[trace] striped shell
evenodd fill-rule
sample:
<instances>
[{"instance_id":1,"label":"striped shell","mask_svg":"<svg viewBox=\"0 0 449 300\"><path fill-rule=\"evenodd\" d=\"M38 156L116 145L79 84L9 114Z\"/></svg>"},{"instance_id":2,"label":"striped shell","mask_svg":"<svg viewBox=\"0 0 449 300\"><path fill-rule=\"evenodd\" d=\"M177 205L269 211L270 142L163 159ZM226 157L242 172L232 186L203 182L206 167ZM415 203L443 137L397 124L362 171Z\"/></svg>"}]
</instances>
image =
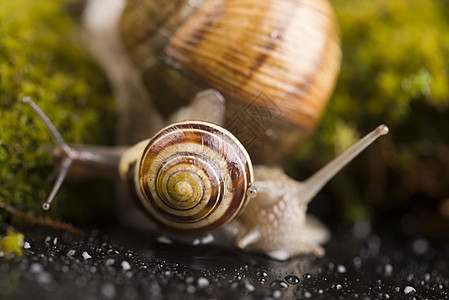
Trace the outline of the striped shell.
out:
<instances>
[{"instance_id":1,"label":"striped shell","mask_svg":"<svg viewBox=\"0 0 449 300\"><path fill-rule=\"evenodd\" d=\"M120 27L126 48L136 66L141 70L145 85L156 106L166 115L187 102L201 89L210 88L218 90L226 99L226 121L223 125L239 139L251 156L252 160L260 164L277 164L289 158L313 131L317 125L332 93L340 66L341 56L337 24L334 13L327 0L170 0L165 1L145 0L128 1L121 20Z\"/></svg>"},{"instance_id":2,"label":"striped shell","mask_svg":"<svg viewBox=\"0 0 449 300\"><path fill-rule=\"evenodd\" d=\"M156 106L166 115L193 98L194 94L205 88L217 89L227 100L225 128L232 132L242 143L250 154L253 161L263 164L277 164L289 158L317 126L332 92L340 66L341 57L337 22L333 11L327 0L170 0L165 1L145 0L129 0L121 19L121 31L124 43L131 58L141 71L147 89Z\"/></svg>"},{"instance_id":3,"label":"striped shell","mask_svg":"<svg viewBox=\"0 0 449 300\"><path fill-rule=\"evenodd\" d=\"M253 102L260 94L264 94L271 101L265 101L265 105L274 112L280 111L281 118L306 130L312 130L321 116L332 91L339 68L341 55L339 46L338 29L332 9L326 0L227 0L210 0L203 3L193 15L171 37L165 49L165 54L175 66L190 75L198 78L209 86L247 105Z\"/></svg>"},{"instance_id":4,"label":"striped shell","mask_svg":"<svg viewBox=\"0 0 449 300\"><path fill-rule=\"evenodd\" d=\"M184 122L171 125L163 129L151 139L145 148L142 156L135 169L137 192L144 210L163 228L180 233L195 234L203 234L216 229L226 224L236 217L246 204L248 199L248 194L247 190L253 182L253 171L249 156L238 140L226 130L213 124L202 122Z\"/></svg>"}]
</instances>

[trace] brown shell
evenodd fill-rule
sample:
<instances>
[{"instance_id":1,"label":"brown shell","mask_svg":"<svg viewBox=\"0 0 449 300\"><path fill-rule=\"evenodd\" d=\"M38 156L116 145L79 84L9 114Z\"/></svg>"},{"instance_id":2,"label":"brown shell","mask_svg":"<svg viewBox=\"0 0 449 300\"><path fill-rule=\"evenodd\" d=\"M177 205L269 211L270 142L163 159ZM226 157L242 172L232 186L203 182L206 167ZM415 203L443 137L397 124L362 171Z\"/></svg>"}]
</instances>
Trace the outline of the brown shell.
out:
<instances>
[{"instance_id":1,"label":"brown shell","mask_svg":"<svg viewBox=\"0 0 449 300\"><path fill-rule=\"evenodd\" d=\"M196 93L203 89L214 88L226 97L226 122L222 125L236 136L246 148L255 163L276 164L284 161L291 156L316 126L333 90L341 59L337 25L332 9L326 0L248 0L242 1L228 0L170 0L159 2L152 0L128 0L121 22L122 37L132 60L141 70L145 85L155 105L162 114L167 116L192 99Z\"/></svg>"},{"instance_id":2,"label":"brown shell","mask_svg":"<svg viewBox=\"0 0 449 300\"><path fill-rule=\"evenodd\" d=\"M178 233L195 234L204 234L225 225L238 215L246 205L248 200L247 189L253 182L253 171L250 159L244 148L236 138L228 131L218 126L204 122L181 122L166 127L150 140L146 146L135 170L135 184L143 208L161 227Z\"/></svg>"},{"instance_id":3,"label":"brown shell","mask_svg":"<svg viewBox=\"0 0 449 300\"><path fill-rule=\"evenodd\" d=\"M308 130L312 130L322 114L332 91L339 68L341 55L336 21L332 10L326 0L249 0L245 1L231 0L227 1L211 0L205 2L173 35L165 49L165 54L172 61L174 66L230 97L249 105L262 94L271 101L264 102L272 111L279 112L280 118Z\"/></svg>"}]
</instances>

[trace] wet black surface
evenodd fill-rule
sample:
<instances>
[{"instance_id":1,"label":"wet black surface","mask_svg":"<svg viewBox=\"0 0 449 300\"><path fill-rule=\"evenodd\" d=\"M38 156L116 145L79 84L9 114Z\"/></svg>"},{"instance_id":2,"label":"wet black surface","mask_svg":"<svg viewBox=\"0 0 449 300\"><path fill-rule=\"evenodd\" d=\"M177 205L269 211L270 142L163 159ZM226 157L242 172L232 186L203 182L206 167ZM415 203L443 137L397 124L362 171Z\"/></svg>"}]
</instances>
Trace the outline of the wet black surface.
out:
<instances>
[{"instance_id":1,"label":"wet black surface","mask_svg":"<svg viewBox=\"0 0 449 300\"><path fill-rule=\"evenodd\" d=\"M330 243L326 245L327 254L325 258L300 257L284 262L274 261L263 256L211 245L194 246L190 245L168 244L166 240L146 233L119 229L105 231L89 230L86 237L79 238L42 228L25 230L27 244L24 257L7 260L0 258L0 299L211 299L449 299L449 244L432 242L425 239L402 240L385 233L370 234L365 239L357 239L351 234L335 235Z\"/></svg>"}]
</instances>

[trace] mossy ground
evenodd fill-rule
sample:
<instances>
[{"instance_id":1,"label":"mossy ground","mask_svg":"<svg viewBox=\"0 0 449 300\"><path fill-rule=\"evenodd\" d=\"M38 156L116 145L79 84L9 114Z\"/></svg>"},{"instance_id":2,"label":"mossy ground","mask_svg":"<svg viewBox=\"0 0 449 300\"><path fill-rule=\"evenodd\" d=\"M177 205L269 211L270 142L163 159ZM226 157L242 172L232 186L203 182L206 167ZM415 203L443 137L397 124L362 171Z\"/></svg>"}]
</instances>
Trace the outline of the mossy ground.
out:
<instances>
[{"instance_id":1,"label":"mossy ground","mask_svg":"<svg viewBox=\"0 0 449 300\"><path fill-rule=\"evenodd\" d=\"M441 0L422 1L418 0L366 0L356 1L334 0L332 4L339 20L343 57L341 71L335 92L322 121L314 137L297 155L300 166L306 161L316 167L323 164L354 142L357 138L384 122L390 127L390 134L382 138L351 164L326 189L340 202L336 206L338 211L352 219L367 217L369 207L383 211L398 208L404 212L432 211L431 215L438 218L444 218L438 207L449 198L449 164L447 159L449 152L449 2Z\"/></svg>"},{"instance_id":2,"label":"mossy ground","mask_svg":"<svg viewBox=\"0 0 449 300\"><path fill-rule=\"evenodd\" d=\"M111 144L113 135L113 103L105 77L91 59L83 47L79 27L64 10L64 1L40 0L0 0L0 187L0 201L10 204L17 208L37 214L43 214L41 207L53 184L47 180L52 171L49 155L53 142L43 124L26 104L19 101L20 97L29 96L36 101L54 123L68 143L88 143ZM89 186L79 186L63 190L49 214L55 216L76 215L81 221L89 218L90 207L99 207L95 197L85 198L81 190ZM95 196L105 188L92 189ZM9 218L8 214L0 213L3 218ZM70 198L78 204L71 204Z\"/></svg>"},{"instance_id":3,"label":"mossy ground","mask_svg":"<svg viewBox=\"0 0 449 300\"><path fill-rule=\"evenodd\" d=\"M332 4L339 19L343 52L341 72L334 96L315 135L298 153L294 164L290 164L289 173L298 178L304 178L351 144L360 136L383 122L391 128L390 136L384 137L334 179L326 189L335 200L333 205L347 218L358 219L369 216L368 206L382 210L400 208L404 211L424 211L441 219L444 212L438 209L449 199L449 84L449 4L443 0L400 0L356 1L332 0ZM81 40L78 26L63 9L64 1L0 0L0 171L1 177L0 200L12 204L18 208L42 214L40 207L52 185L45 180L52 170L49 158L52 142L41 121L18 99L26 95L31 96L51 118L69 143L83 143L108 144L112 141L113 112L111 96L104 76L90 59ZM105 184L86 186L66 183L51 212L55 217L77 216L78 220L85 220L111 207L110 202L104 206L99 199L106 200L100 194Z\"/></svg>"}]
</instances>

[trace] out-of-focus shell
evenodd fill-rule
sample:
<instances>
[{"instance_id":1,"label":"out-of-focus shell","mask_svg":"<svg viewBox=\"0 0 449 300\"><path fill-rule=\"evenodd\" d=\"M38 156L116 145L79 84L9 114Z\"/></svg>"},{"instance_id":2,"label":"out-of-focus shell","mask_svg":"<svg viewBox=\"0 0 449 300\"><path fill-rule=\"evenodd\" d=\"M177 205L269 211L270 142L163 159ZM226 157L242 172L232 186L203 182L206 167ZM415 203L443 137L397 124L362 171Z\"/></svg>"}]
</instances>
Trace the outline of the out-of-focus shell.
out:
<instances>
[{"instance_id":1,"label":"out-of-focus shell","mask_svg":"<svg viewBox=\"0 0 449 300\"><path fill-rule=\"evenodd\" d=\"M264 94L270 101L265 102L269 109L279 112L280 118L303 128L314 128L331 94L339 67L341 56L336 24L333 13L327 1L321 0L308 0L304 1L282 0L263 1L259 0L236 1L238 0L222 1L211 0L204 3L171 38L164 52L174 63L175 67L203 81L208 85L233 98L246 104L251 104L260 94Z\"/></svg>"},{"instance_id":2,"label":"out-of-focus shell","mask_svg":"<svg viewBox=\"0 0 449 300\"><path fill-rule=\"evenodd\" d=\"M255 162L264 164L277 163L289 157L316 126L332 93L340 66L341 54L336 20L332 9L326 0L251 0L241 1L233 0L173 1L157 3L153 0L129 0L122 18L122 34L128 50L135 63L141 68L148 89L156 105L163 110L170 110L183 104L202 88L214 88L224 95L227 101L227 118L225 127L241 140Z\"/></svg>"}]
</instances>

